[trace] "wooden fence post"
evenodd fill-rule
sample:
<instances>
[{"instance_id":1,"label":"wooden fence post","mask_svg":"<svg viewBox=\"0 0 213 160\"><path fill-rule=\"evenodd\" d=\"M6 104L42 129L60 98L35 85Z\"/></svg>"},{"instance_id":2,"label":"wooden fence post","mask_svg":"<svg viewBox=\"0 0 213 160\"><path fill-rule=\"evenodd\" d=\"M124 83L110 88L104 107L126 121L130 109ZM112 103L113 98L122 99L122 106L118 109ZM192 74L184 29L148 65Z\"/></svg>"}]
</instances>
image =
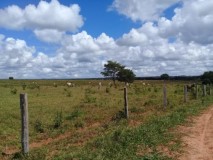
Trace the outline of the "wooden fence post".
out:
<instances>
[{"instance_id":1,"label":"wooden fence post","mask_svg":"<svg viewBox=\"0 0 213 160\"><path fill-rule=\"evenodd\" d=\"M20 101L21 117L21 138L22 152L25 154L29 152L29 135L28 120L28 105L27 94L20 94Z\"/></svg>"},{"instance_id":2,"label":"wooden fence post","mask_svg":"<svg viewBox=\"0 0 213 160\"><path fill-rule=\"evenodd\" d=\"M163 99L164 109L166 109L167 105L167 94L166 85L164 83L163 90Z\"/></svg>"},{"instance_id":3,"label":"wooden fence post","mask_svg":"<svg viewBox=\"0 0 213 160\"><path fill-rule=\"evenodd\" d=\"M184 102L187 102L187 85L184 85Z\"/></svg>"},{"instance_id":4,"label":"wooden fence post","mask_svg":"<svg viewBox=\"0 0 213 160\"><path fill-rule=\"evenodd\" d=\"M129 117L128 112L128 104L127 93L127 89L125 86L124 91L124 111L126 119L130 118Z\"/></svg>"},{"instance_id":5,"label":"wooden fence post","mask_svg":"<svg viewBox=\"0 0 213 160\"><path fill-rule=\"evenodd\" d=\"M203 96L206 96L206 85L203 85Z\"/></svg>"}]
</instances>

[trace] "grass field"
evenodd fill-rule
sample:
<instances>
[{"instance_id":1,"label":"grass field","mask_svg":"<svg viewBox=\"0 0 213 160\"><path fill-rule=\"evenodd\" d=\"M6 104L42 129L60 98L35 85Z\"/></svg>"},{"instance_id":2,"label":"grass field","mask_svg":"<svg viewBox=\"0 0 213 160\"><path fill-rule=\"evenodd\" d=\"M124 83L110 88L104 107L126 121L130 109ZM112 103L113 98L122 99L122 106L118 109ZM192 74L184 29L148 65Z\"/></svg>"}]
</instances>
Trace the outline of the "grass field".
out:
<instances>
[{"instance_id":1,"label":"grass field","mask_svg":"<svg viewBox=\"0 0 213 160\"><path fill-rule=\"evenodd\" d=\"M181 143L174 133L170 133L173 127L184 122L188 116L198 113L198 111L213 103L213 96L202 97L202 90L200 86L199 91L199 96L197 100L192 92L188 94L188 102L184 103L183 90L183 85L191 82L170 81L166 82L168 98L168 105L165 110L163 106L163 81L136 81L128 89L129 115L129 120L123 119L123 112L124 104L123 93L124 83L117 83L117 88L108 86L109 81L102 79L102 88L97 88L100 81L90 80L73 80L75 87L68 87L65 80L0 80L0 151L7 153L20 150L21 146L20 141L21 122L19 100L19 93L27 93L28 97L29 112L30 142L30 153L27 157L18 153L10 155L1 155L0 159L79 159L166 159L175 158L180 149ZM168 148L165 154L161 148Z\"/></svg>"}]
</instances>

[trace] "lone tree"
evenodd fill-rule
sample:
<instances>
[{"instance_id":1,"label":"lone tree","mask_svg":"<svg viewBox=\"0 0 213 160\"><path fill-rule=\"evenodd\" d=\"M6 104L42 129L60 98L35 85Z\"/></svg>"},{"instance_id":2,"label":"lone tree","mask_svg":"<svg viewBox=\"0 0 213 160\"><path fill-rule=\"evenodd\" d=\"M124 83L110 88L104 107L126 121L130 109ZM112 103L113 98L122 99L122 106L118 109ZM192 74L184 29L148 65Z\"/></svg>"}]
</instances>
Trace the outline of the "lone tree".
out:
<instances>
[{"instance_id":1,"label":"lone tree","mask_svg":"<svg viewBox=\"0 0 213 160\"><path fill-rule=\"evenodd\" d=\"M117 73L126 67L124 66L119 63L115 61L108 61L107 64L104 64L104 71L100 73L105 77L107 77L112 79L114 84L115 87L115 82L117 78Z\"/></svg>"},{"instance_id":2,"label":"lone tree","mask_svg":"<svg viewBox=\"0 0 213 160\"><path fill-rule=\"evenodd\" d=\"M159 77L163 80L169 80L169 75L165 73L163 74Z\"/></svg>"},{"instance_id":3,"label":"lone tree","mask_svg":"<svg viewBox=\"0 0 213 160\"><path fill-rule=\"evenodd\" d=\"M205 84L213 84L213 71L207 71L209 72L204 72L202 76L201 77L202 83Z\"/></svg>"},{"instance_id":4,"label":"lone tree","mask_svg":"<svg viewBox=\"0 0 213 160\"><path fill-rule=\"evenodd\" d=\"M134 74L132 70L128 69L123 69L121 70L117 73L117 75L118 81L125 82L125 84L128 83L133 83L134 80L136 75Z\"/></svg>"}]
</instances>

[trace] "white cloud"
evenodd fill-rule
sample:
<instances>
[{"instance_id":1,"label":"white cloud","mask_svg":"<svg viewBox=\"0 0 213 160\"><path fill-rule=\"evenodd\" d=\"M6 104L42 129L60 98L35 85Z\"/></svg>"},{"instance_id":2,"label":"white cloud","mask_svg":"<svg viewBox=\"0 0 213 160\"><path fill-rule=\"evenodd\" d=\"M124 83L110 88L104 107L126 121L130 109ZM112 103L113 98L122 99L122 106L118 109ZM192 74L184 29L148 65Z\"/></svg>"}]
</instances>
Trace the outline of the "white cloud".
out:
<instances>
[{"instance_id":1,"label":"white cloud","mask_svg":"<svg viewBox=\"0 0 213 160\"><path fill-rule=\"evenodd\" d=\"M42 41L53 43L59 43L61 40L63 36L64 34L65 36L65 32L61 31L63 32L57 30L51 29L36 30L38 29L34 30L34 33L38 38L39 39Z\"/></svg>"},{"instance_id":2,"label":"white cloud","mask_svg":"<svg viewBox=\"0 0 213 160\"><path fill-rule=\"evenodd\" d=\"M213 9L212 11L213 5L213 1L195 0L188 0L183 2L183 8L179 8L175 10L175 15L172 19L171 21L165 18L161 18L159 22L159 25L161 30L162 36L166 37L173 36L177 37L185 42L189 43L192 41L202 44L209 44L213 43Z\"/></svg>"},{"instance_id":3,"label":"white cloud","mask_svg":"<svg viewBox=\"0 0 213 160\"><path fill-rule=\"evenodd\" d=\"M44 53L39 52L36 55L34 47L27 46L26 42L22 40L16 40L12 38L1 39L0 44L1 51L0 52L0 77L5 78L12 76L19 78L64 78L101 77L100 73L103 69L103 65L108 60L114 60L119 62L132 69L139 76L155 76L163 73L167 73L171 75L198 75L203 73L204 71L209 70L213 67L213 55L211 54L213 49L213 44L204 46L193 42L187 44L179 40L174 43L168 43L168 40L161 37L158 27L150 23L150 24L145 25L138 29L134 29L138 34L136 37L141 34L149 38L143 43L135 43L132 45L129 41L128 37L132 39L134 35L131 31L117 41L103 33L98 38L94 38L84 31L75 35L65 35L65 39L62 39L62 45L57 51L55 55L51 57ZM121 45L119 41L123 42Z\"/></svg>"},{"instance_id":4,"label":"white cloud","mask_svg":"<svg viewBox=\"0 0 213 160\"><path fill-rule=\"evenodd\" d=\"M165 73L172 75L198 75L208 70L212 70L213 66L213 42L211 39L213 36L212 27L212 18L213 13L210 9L213 2L201 0L188 0L183 2L183 7L175 10L175 16L170 20L164 17L155 22L146 22L141 27L132 29L127 33L123 34L120 38L114 39L103 33L95 39L85 31L71 35L66 34L63 29L57 28L45 28L43 24L39 27L33 23L35 27L33 31L38 37L44 41L58 43L59 47L53 56L41 52L37 53L35 48L29 45L23 40L8 38L0 34L0 78L6 78L13 75L16 78L66 78L101 77L100 72L102 71L104 63L108 60L113 60L125 65L129 68L133 69L137 76L156 76ZM158 10L160 4L159 1L150 1L154 8L150 13L155 13L154 10ZM175 1L162 1L161 11L167 7ZM145 3L141 1L130 1L133 3L127 3L129 8L134 8L136 4ZM144 19L153 19L153 15L151 14ZM27 27L19 22L18 28ZM135 8L135 15L139 16L139 12ZM58 1L52 1L57 7ZM160 12L156 12L156 18L158 17ZM49 3L42 1L42 3L49 4ZM143 20L140 16L137 19ZM21 14L25 10L21 10L20 13ZM113 3L120 2L117 0ZM169 38L174 38L173 41ZM41 10L38 6L37 9ZM36 22L38 25L40 22ZM131 2L126 0L126 2ZM121 5L126 5L125 3Z\"/></svg>"},{"instance_id":5,"label":"white cloud","mask_svg":"<svg viewBox=\"0 0 213 160\"><path fill-rule=\"evenodd\" d=\"M161 15L163 11L172 5L180 1L178 0L114 0L113 5L112 3L111 9L114 9L118 11L118 13L122 14L130 18L134 21L138 21L136 20L143 21L158 20L159 16Z\"/></svg>"},{"instance_id":6,"label":"white cloud","mask_svg":"<svg viewBox=\"0 0 213 160\"><path fill-rule=\"evenodd\" d=\"M57 38L61 36L62 33L67 31L74 32L78 31L79 28L83 26L83 18L80 14L80 7L76 4L75 4L68 6L63 5L57 0L51 0L49 3L45 1L40 1L38 5L39 6L31 5L33 4L28 5L23 9L15 5L10 6L6 7L8 8L0 9L0 27L4 27L4 28L17 30L24 29L29 29L33 30L36 35L41 40L48 41L46 42L51 42L50 39L44 37L44 35L47 35L51 37L51 36L52 35L47 33L52 33L57 36Z\"/></svg>"}]
</instances>

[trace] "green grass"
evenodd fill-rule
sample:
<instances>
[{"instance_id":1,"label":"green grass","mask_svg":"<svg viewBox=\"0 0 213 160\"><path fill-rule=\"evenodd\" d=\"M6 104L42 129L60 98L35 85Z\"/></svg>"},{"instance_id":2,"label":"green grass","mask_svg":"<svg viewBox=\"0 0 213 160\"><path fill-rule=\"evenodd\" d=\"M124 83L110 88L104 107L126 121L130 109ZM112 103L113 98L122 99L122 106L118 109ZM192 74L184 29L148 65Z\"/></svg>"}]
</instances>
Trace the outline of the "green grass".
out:
<instances>
[{"instance_id":1,"label":"green grass","mask_svg":"<svg viewBox=\"0 0 213 160\"><path fill-rule=\"evenodd\" d=\"M165 147L170 148L171 152L178 149L180 143L169 130L179 124L184 123L187 117L194 114L212 102L212 96L201 98L202 92L199 92L199 98L197 101L191 94L188 103L183 103L183 85L187 82L167 82L168 102L167 110L163 110L162 89L163 85L161 81L146 81L150 86L143 86L141 81L136 81L131 88L128 88L128 96L130 116L128 121L122 118L123 106L123 88L124 84L119 83L117 88L107 86L109 81L102 81L103 88L98 89L98 81L73 81L76 87L66 87L66 80L1 80L0 83L0 112L0 151L5 150L6 147L11 148L20 148L20 120L19 93L28 93L29 111L30 143L37 142L51 138L56 138L62 135L71 134L66 137L31 150L29 157L23 157L19 154L15 155L24 159L111 159L166 159L171 158L166 155L162 154L158 147ZM15 94L14 88L17 90ZM171 141L175 143L170 144ZM35 81L36 85L32 82Z\"/></svg>"},{"instance_id":2,"label":"green grass","mask_svg":"<svg viewBox=\"0 0 213 160\"><path fill-rule=\"evenodd\" d=\"M187 117L198 114L201 110L205 109L213 101L207 98L205 103L198 103L195 105L187 105L180 108L174 110L174 111L163 116L153 116L144 124L136 128L121 127L117 129L111 133L104 136L96 139L74 154L67 154L60 156L54 159L79 159L83 160L94 159L110 159L116 160L127 159L144 159L148 160L163 159L171 159L175 157L170 157L158 149L159 146L163 146L171 151L174 151L180 149L180 141L176 139L176 134L169 131L176 126L184 123L187 119ZM171 142L173 142L171 146Z\"/></svg>"}]
</instances>

